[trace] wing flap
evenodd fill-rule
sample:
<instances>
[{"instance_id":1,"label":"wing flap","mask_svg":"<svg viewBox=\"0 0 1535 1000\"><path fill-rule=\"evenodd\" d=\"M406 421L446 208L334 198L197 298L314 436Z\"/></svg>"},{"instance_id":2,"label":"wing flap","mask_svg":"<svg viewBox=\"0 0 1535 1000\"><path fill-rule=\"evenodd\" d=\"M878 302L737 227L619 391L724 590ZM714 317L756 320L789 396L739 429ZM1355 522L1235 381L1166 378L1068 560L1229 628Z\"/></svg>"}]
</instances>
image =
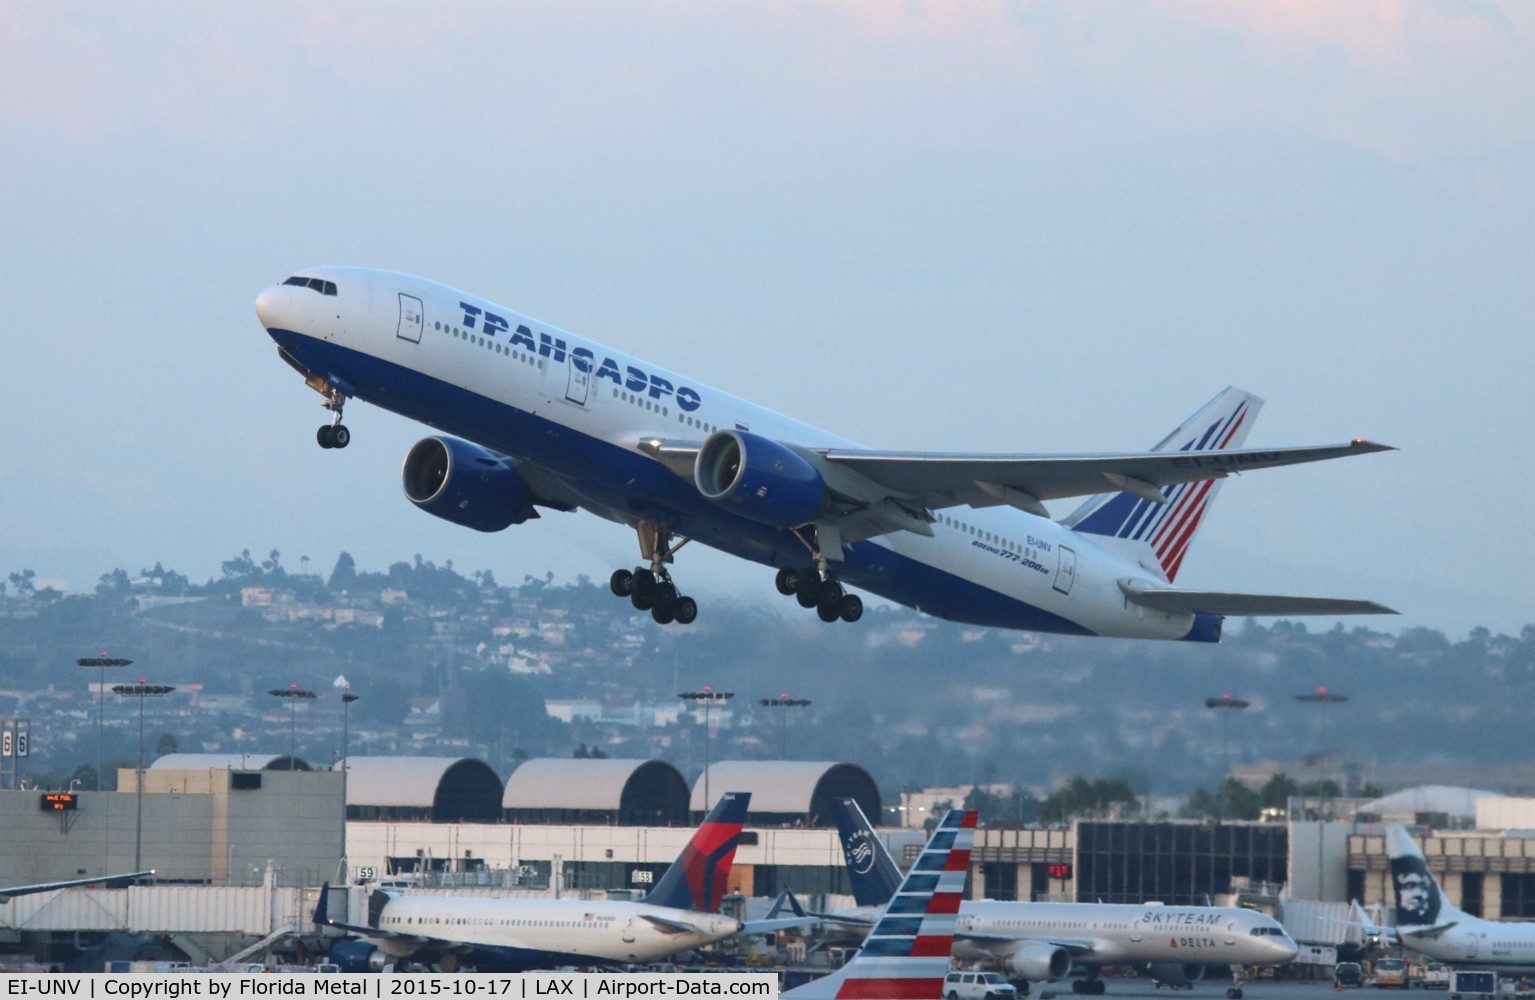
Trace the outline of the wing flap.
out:
<instances>
[{"instance_id":1,"label":"wing flap","mask_svg":"<svg viewBox=\"0 0 1535 1000\"><path fill-rule=\"evenodd\" d=\"M1255 616L1397 614L1395 610L1372 601L1347 599L1234 593L1215 591L1198 591L1169 588L1151 588L1129 585L1122 582L1119 587L1130 602L1155 610L1170 613L1196 614L1200 613L1239 617Z\"/></svg>"},{"instance_id":2,"label":"wing flap","mask_svg":"<svg viewBox=\"0 0 1535 1000\"><path fill-rule=\"evenodd\" d=\"M1391 446L1357 439L1343 444L1287 448L1103 455L1004 455L828 450L821 453L828 462L839 464L895 492L921 498L933 507L948 506L977 491L994 496L1009 490L1024 496L1022 503L1032 505L1044 500L1098 494L1107 489L1134 489L1139 494L1150 494L1162 487L1224 477L1231 474L1393 450Z\"/></svg>"}]
</instances>

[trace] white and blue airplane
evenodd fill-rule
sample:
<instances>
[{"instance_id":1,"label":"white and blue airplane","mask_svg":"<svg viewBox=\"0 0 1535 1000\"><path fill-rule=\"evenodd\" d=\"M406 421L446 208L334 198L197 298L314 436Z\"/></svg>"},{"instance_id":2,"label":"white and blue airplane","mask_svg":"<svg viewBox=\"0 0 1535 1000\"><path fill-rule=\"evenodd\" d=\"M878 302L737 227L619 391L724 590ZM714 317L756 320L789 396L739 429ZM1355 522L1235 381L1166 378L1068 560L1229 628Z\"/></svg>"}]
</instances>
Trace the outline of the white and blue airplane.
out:
<instances>
[{"instance_id":1,"label":"white and blue airplane","mask_svg":"<svg viewBox=\"0 0 1535 1000\"><path fill-rule=\"evenodd\" d=\"M351 436L341 417L347 399L361 398L441 431L411 447L403 464L403 491L417 507L465 527L494 532L539 516L538 509L586 510L636 530L642 564L613 572L610 588L661 623L692 623L698 604L679 592L670 574L676 552L690 539L777 570L777 588L828 621L857 621L864 609L854 586L946 620L1066 634L1218 641L1224 616L1395 613L1375 602L1185 590L1171 586L1222 479L1233 473L1390 450L1362 439L1322 447L1242 449L1262 400L1229 387L1146 453L1057 455L878 452L450 287L420 278L366 268L309 268L259 293L255 311L283 357L323 398L333 417L316 435L322 448L345 448ZM1052 521L1044 501L1089 496L1074 514Z\"/></svg>"}]
</instances>

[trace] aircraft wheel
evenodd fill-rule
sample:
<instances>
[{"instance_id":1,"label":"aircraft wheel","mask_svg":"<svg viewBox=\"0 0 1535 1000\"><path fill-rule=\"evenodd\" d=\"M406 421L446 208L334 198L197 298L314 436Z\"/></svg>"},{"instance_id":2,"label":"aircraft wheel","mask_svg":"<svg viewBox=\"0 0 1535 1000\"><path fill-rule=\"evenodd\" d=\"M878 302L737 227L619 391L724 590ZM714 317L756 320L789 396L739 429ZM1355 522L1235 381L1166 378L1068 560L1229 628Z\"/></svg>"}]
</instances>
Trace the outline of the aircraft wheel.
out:
<instances>
[{"instance_id":1,"label":"aircraft wheel","mask_svg":"<svg viewBox=\"0 0 1535 1000\"><path fill-rule=\"evenodd\" d=\"M1106 983L1100 979L1094 979L1091 984L1091 993L1095 995L1103 995L1106 991Z\"/></svg>"},{"instance_id":2,"label":"aircraft wheel","mask_svg":"<svg viewBox=\"0 0 1535 1000\"><path fill-rule=\"evenodd\" d=\"M654 607L672 609L676 603L679 597L676 586L667 580L658 583L652 588L651 599Z\"/></svg>"},{"instance_id":3,"label":"aircraft wheel","mask_svg":"<svg viewBox=\"0 0 1535 1000\"><path fill-rule=\"evenodd\" d=\"M1072 980L1072 992L1076 994L1084 994L1088 992L1085 981L1080 980Z\"/></svg>"},{"instance_id":4,"label":"aircraft wheel","mask_svg":"<svg viewBox=\"0 0 1535 1000\"><path fill-rule=\"evenodd\" d=\"M637 569L632 575L630 594L631 603L636 609L641 611L650 610L654 603L653 597L656 586L654 574L648 569Z\"/></svg>"},{"instance_id":5,"label":"aircraft wheel","mask_svg":"<svg viewBox=\"0 0 1535 1000\"><path fill-rule=\"evenodd\" d=\"M844 594L844 590L839 582L833 579L827 579L821 583L817 593L817 603L823 605L837 605Z\"/></svg>"},{"instance_id":6,"label":"aircraft wheel","mask_svg":"<svg viewBox=\"0 0 1535 1000\"><path fill-rule=\"evenodd\" d=\"M329 449L335 447L333 436L333 429L331 425L323 425L318 428L316 435L317 442L322 449Z\"/></svg>"},{"instance_id":7,"label":"aircraft wheel","mask_svg":"<svg viewBox=\"0 0 1535 1000\"><path fill-rule=\"evenodd\" d=\"M863 613L863 603L860 597L855 594L846 594L841 599L839 606L839 616L845 622L852 623L858 621Z\"/></svg>"},{"instance_id":8,"label":"aircraft wheel","mask_svg":"<svg viewBox=\"0 0 1535 1000\"><path fill-rule=\"evenodd\" d=\"M796 593L797 585L797 571L789 568L780 568L777 573L775 579L775 584L779 593L785 596L791 596Z\"/></svg>"},{"instance_id":9,"label":"aircraft wheel","mask_svg":"<svg viewBox=\"0 0 1535 1000\"><path fill-rule=\"evenodd\" d=\"M795 595L800 606L808 609L816 606L821 583L818 575L813 571L808 570L796 574L796 584Z\"/></svg>"},{"instance_id":10,"label":"aircraft wheel","mask_svg":"<svg viewBox=\"0 0 1535 1000\"><path fill-rule=\"evenodd\" d=\"M339 449L346 448L350 441L350 430L343 425L339 424L333 426L331 435L332 447Z\"/></svg>"},{"instance_id":11,"label":"aircraft wheel","mask_svg":"<svg viewBox=\"0 0 1535 1000\"><path fill-rule=\"evenodd\" d=\"M816 611L819 618L824 622L830 623L838 620L839 616L839 609L836 605L816 604Z\"/></svg>"},{"instance_id":12,"label":"aircraft wheel","mask_svg":"<svg viewBox=\"0 0 1535 1000\"><path fill-rule=\"evenodd\" d=\"M610 578L610 589L614 596L621 597L629 596L632 592L633 580L633 574L625 569L619 569L614 571Z\"/></svg>"},{"instance_id":13,"label":"aircraft wheel","mask_svg":"<svg viewBox=\"0 0 1535 1000\"><path fill-rule=\"evenodd\" d=\"M1239 988L1233 987L1227 989L1226 994L1228 1000L1242 1000L1243 994L1243 990Z\"/></svg>"},{"instance_id":14,"label":"aircraft wheel","mask_svg":"<svg viewBox=\"0 0 1535 1000\"><path fill-rule=\"evenodd\" d=\"M672 606L657 604L651 608L651 614L654 620L659 624L664 625L674 622L674 611Z\"/></svg>"},{"instance_id":15,"label":"aircraft wheel","mask_svg":"<svg viewBox=\"0 0 1535 1000\"><path fill-rule=\"evenodd\" d=\"M672 610L677 623L681 625L689 625L696 619L698 607L695 600L688 596L682 596L677 598Z\"/></svg>"}]
</instances>

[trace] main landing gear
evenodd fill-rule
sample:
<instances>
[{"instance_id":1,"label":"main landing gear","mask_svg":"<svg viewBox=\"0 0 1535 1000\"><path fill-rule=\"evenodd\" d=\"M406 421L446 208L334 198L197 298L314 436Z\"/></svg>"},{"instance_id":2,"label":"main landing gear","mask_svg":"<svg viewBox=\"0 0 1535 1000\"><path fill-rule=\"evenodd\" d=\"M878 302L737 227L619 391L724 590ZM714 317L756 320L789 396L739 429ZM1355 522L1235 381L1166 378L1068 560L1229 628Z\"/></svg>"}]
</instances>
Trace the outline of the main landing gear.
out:
<instances>
[{"instance_id":1,"label":"main landing gear","mask_svg":"<svg viewBox=\"0 0 1535 1000\"><path fill-rule=\"evenodd\" d=\"M319 447L326 449L339 449L347 447L350 442L350 431L342 423L342 413L346 397L338 388L327 386L321 392L327 398L323 408L332 411L334 415L331 422L318 428L316 436Z\"/></svg>"},{"instance_id":2,"label":"main landing gear","mask_svg":"<svg viewBox=\"0 0 1535 1000\"><path fill-rule=\"evenodd\" d=\"M687 543L688 539L683 539L673 546L671 533L653 524L642 522L636 526L640 542L642 558L650 560L650 566L615 570L610 579L610 589L615 596L628 597L637 611L649 610L657 624L691 624L697 617L698 609L696 601L689 596L680 595L665 565L672 562L675 551Z\"/></svg>"},{"instance_id":3,"label":"main landing gear","mask_svg":"<svg viewBox=\"0 0 1535 1000\"><path fill-rule=\"evenodd\" d=\"M819 618L828 623L840 620L851 623L859 620L863 612L863 603L858 595L845 592L841 584L829 570L824 572L808 567L799 569L785 568L778 570L775 583L780 593L786 596L794 596L802 607L815 609Z\"/></svg>"},{"instance_id":4,"label":"main landing gear","mask_svg":"<svg viewBox=\"0 0 1535 1000\"><path fill-rule=\"evenodd\" d=\"M1106 991L1106 985L1101 978L1093 977L1094 978L1078 979L1072 981L1072 991L1077 994L1092 995L1103 995Z\"/></svg>"}]
</instances>

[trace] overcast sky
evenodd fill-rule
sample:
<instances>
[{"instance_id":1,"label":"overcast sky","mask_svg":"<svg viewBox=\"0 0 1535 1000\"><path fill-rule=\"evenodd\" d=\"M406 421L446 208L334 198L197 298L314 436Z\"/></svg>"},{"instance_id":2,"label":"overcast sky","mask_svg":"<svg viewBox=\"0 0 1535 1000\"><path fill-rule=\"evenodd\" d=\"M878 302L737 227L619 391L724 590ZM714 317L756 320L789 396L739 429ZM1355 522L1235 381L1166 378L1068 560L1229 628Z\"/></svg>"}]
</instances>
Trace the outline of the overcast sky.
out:
<instances>
[{"instance_id":1,"label":"overcast sky","mask_svg":"<svg viewBox=\"0 0 1535 1000\"><path fill-rule=\"evenodd\" d=\"M343 548L371 569L415 554L518 582L525 574L600 577L637 559L632 534L587 515L558 515L487 537L416 512L399 492L398 464L423 429L362 403L347 409L354 444L343 453L316 448L320 400L281 362L251 309L260 289L309 264L359 264L427 275L876 447L1010 452L1144 449L1228 383L1267 398L1249 445L1301 445L1369 436L1401 451L1245 477L1226 485L1183 569L1179 585L1378 599L1405 612L1370 624L1516 632L1531 621L1535 216L1535 4L1468 0L1165 0L1161 2L696 2L107 4L12 0L0 25L0 255L6 345L0 575L25 567L88 591L104 571L163 563L202 581L243 548L327 572ZM689 592L777 601L769 570L689 548L675 571Z\"/></svg>"}]
</instances>

